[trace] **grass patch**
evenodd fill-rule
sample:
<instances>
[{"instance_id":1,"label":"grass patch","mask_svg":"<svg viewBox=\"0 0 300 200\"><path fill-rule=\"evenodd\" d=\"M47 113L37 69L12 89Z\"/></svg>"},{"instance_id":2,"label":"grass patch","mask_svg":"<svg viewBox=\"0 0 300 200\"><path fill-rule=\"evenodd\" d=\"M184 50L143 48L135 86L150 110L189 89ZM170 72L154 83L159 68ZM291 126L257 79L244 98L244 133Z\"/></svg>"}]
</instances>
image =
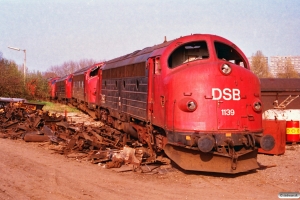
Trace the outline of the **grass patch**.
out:
<instances>
[{"instance_id":1,"label":"grass patch","mask_svg":"<svg viewBox=\"0 0 300 200\"><path fill-rule=\"evenodd\" d=\"M80 112L77 108L71 107L64 104L50 102L44 101L46 102L39 102L39 103L45 104L43 108L44 112L45 111L60 113L64 113L65 111L70 112Z\"/></svg>"}]
</instances>

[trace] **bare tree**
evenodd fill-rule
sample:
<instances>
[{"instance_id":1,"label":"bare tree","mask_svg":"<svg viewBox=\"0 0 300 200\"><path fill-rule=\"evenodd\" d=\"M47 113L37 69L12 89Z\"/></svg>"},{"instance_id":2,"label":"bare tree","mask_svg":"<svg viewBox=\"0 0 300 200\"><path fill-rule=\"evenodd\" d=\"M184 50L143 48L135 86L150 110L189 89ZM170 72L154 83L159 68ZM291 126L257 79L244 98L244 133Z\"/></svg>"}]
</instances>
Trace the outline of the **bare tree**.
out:
<instances>
[{"instance_id":1,"label":"bare tree","mask_svg":"<svg viewBox=\"0 0 300 200\"><path fill-rule=\"evenodd\" d=\"M49 71L47 71L43 73L43 77L46 79L54 78L55 77L59 77L56 73Z\"/></svg>"},{"instance_id":2,"label":"bare tree","mask_svg":"<svg viewBox=\"0 0 300 200\"><path fill-rule=\"evenodd\" d=\"M85 67L90 66L96 63L96 61L92 59L82 59L78 62L79 68L77 69L81 69Z\"/></svg>"},{"instance_id":3,"label":"bare tree","mask_svg":"<svg viewBox=\"0 0 300 200\"><path fill-rule=\"evenodd\" d=\"M52 73L56 74L56 75L61 77L72 73L76 71L85 67L90 66L98 62L94 61L96 60L90 59L82 59L77 62L73 61L69 61L65 62L61 65L51 66L47 72L49 73L53 72Z\"/></svg>"},{"instance_id":4,"label":"bare tree","mask_svg":"<svg viewBox=\"0 0 300 200\"><path fill-rule=\"evenodd\" d=\"M251 61L251 69L255 75L256 74L259 78L268 78L273 77L271 73L269 71L267 59L261 51L257 51L253 56L252 54Z\"/></svg>"},{"instance_id":5,"label":"bare tree","mask_svg":"<svg viewBox=\"0 0 300 200\"><path fill-rule=\"evenodd\" d=\"M280 72L277 73L277 78L300 78L300 77L299 73L295 70L294 65L292 63L290 58L286 58L286 59L278 61L277 64L277 68L280 69Z\"/></svg>"}]
</instances>

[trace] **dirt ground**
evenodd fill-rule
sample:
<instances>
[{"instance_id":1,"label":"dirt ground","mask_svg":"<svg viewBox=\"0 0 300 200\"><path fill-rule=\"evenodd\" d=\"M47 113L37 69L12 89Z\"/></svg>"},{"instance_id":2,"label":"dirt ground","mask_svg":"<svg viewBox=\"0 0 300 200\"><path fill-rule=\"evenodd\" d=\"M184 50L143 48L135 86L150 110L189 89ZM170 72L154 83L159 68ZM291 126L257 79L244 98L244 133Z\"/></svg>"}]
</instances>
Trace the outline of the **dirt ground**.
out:
<instances>
[{"instance_id":1,"label":"dirt ground","mask_svg":"<svg viewBox=\"0 0 300 200\"><path fill-rule=\"evenodd\" d=\"M88 161L72 159L55 153L49 149L49 145L38 143L27 143L21 140L0 139L0 199L50 199L66 200L73 199L128 199L132 200L137 199L159 199L163 200L172 199L255 199L278 199L278 192L300 192L300 145L291 146L287 146L285 154L280 156L275 156L259 154L258 161L261 165L270 166L275 166L269 168L256 170L251 172L235 175L229 175L199 172L188 172L180 170L178 167L174 166L165 173L147 174L129 171L130 172L117 172L112 169L106 169L98 165L89 163Z\"/></svg>"}]
</instances>

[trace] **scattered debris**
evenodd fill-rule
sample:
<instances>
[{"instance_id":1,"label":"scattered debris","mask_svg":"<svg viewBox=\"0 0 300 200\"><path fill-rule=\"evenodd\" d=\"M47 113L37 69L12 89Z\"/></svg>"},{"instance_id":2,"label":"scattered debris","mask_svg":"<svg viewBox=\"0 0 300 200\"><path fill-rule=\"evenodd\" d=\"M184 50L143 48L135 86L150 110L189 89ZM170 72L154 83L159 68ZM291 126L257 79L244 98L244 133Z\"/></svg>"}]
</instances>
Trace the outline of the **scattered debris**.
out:
<instances>
[{"instance_id":1,"label":"scattered debris","mask_svg":"<svg viewBox=\"0 0 300 200\"><path fill-rule=\"evenodd\" d=\"M94 164L100 164L105 168L118 168L118 172L125 171L138 171L144 173L162 173L157 170L161 164L170 164L170 160L162 156L158 156L156 161L160 164L154 164L146 159L151 156L151 150L125 133L121 132L106 125L94 125L83 122L79 123L74 120L77 116L70 117L68 122L66 117L38 109L30 104L25 104L21 102L10 102L0 107L0 138L18 139L22 139L27 142L39 142L44 145L48 142L48 148L69 158L80 160L85 159Z\"/></svg>"}]
</instances>

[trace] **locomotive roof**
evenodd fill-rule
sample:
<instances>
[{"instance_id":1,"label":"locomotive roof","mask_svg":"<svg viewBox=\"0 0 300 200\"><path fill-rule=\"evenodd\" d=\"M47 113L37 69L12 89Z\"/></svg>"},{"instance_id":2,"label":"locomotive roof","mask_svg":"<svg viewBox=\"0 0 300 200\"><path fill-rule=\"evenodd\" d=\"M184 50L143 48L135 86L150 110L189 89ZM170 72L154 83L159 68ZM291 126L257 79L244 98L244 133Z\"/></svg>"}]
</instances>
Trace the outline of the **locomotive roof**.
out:
<instances>
[{"instance_id":1,"label":"locomotive roof","mask_svg":"<svg viewBox=\"0 0 300 200\"><path fill-rule=\"evenodd\" d=\"M131 53L105 62L105 64L102 69L103 70L129 65L144 62L146 62L149 57L158 56L156 55L161 55L163 51L168 45L174 41L179 39L178 37L177 39L171 40L170 41L161 43L162 44L155 45L151 47L147 47L141 50L137 50ZM192 36L197 36L201 35L204 38L214 38L222 41L226 41L231 43L234 47L234 48L238 48L235 44L228 40L222 37L216 35L208 34L192 34ZM179 38L188 37L190 36L183 36Z\"/></svg>"},{"instance_id":2,"label":"locomotive roof","mask_svg":"<svg viewBox=\"0 0 300 200\"><path fill-rule=\"evenodd\" d=\"M78 70L73 73L74 76L82 74L84 74L84 72L85 72L91 67L93 66L86 66L88 67L84 67Z\"/></svg>"},{"instance_id":3,"label":"locomotive roof","mask_svg":"<svg viewBox=\"0 0 300 200\"><path fill-rule=\"evenodd\" d=\"M58 79L57 78L57 82L63 81L67 79L68 77L72 75L73 74L70 74L66 75Z\"/></svg>"},{"instance_id":4,"label":"locomotive roof","mask_svg":"<svg viewBox=\"0 0 300 200\"><path fill-rule=\"evenodd\" d=\"M74 72L73 75L75 76L83 74L90 69L93 70L102 65L103 65L103 62L99 63L98 63L85 67L84 67Z\"/></svg>"},{"instance_id":5,"label":"locomotive roof","mask_svg":"<svg viewBox=\"0 0 300 200\"><path fill-rule=\"evenodd\" d=\"M103 70L117 67L122 66L133 64L137 63L146 62L149 57L157 55L160 55L161 51L173 41L172 39L171 41L165 42L151 47L147 47L141 50L137 50L129 54L110 60L106 62L103 68Z\"/></svg>"},{"instance_id":6,"label":"locomotive roof","mask_svg":"<svg viewBox=\"0 0 300 200\"><path fill-rule=\"evenodd\" d=\"M47 81L51 81L60 79L62 77L50 77L52 78L48 78Z\"/></svg>"},{"instance_id":7,"label":"locomotive roof","mask_svg":"<svg viewBox=\"0 0 300 200\"><path fill-rule=\"evenodd\" d=\"M262 78L260 79L261 85L261 91L264 92L270 92L275 91L279 92L288 91L300 91L300 79L298 78L287 79L285 78Z\"/></svg>"}]
</instances>

